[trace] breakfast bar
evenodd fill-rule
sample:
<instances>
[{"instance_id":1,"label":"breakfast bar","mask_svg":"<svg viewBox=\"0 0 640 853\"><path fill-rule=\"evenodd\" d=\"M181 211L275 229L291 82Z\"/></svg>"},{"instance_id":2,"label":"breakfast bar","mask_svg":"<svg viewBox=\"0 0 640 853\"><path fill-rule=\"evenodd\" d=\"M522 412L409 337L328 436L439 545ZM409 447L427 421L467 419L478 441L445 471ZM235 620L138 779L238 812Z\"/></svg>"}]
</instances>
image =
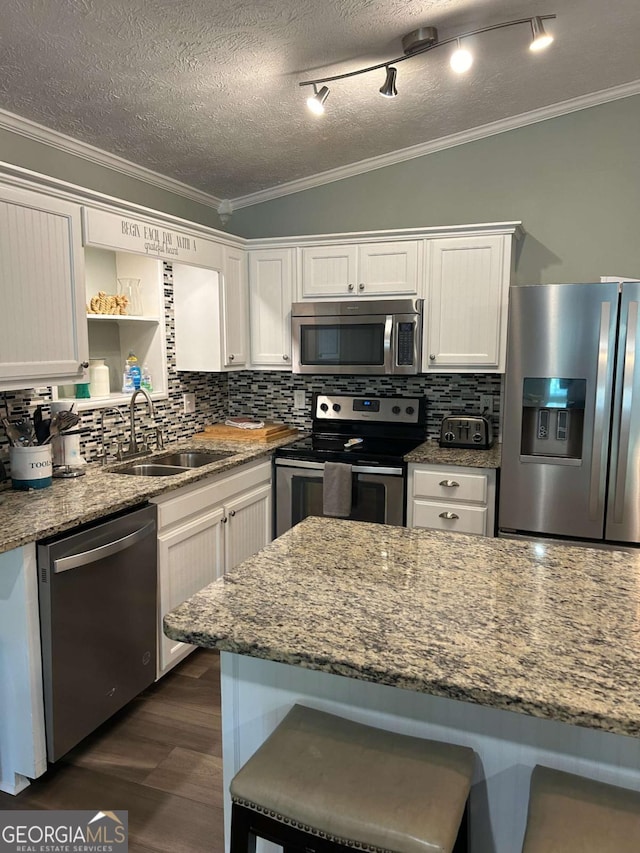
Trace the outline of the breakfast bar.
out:
<instances>
[{"instance_id":1,"label":"breakfast bar","mask_svg":"<svg viewBox=\"0 0 640 853\"><path fill-rule=\"evenodd\" d=\"M167 615L163 624L168 637L221 650L224 787L296 702L382 728L473 747L478 758L471 799L471 839L473 852L512 853L520 849L524 830L531 768L538 763L640 790L640 558L636 553L453 534L313 517L305 520L253 557Z\"/></svg>"}]
</instances>

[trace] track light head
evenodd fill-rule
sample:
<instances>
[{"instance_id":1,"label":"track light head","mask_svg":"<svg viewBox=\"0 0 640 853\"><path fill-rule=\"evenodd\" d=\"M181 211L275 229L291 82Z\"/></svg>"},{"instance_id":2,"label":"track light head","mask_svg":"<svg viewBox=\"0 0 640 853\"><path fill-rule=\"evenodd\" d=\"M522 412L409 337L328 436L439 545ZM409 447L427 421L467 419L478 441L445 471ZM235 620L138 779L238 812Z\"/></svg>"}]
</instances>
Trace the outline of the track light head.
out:
<instances>
[{"instance_id":1,"label":"track light head","mask_svg":"<svg viewBox=\"0 0 640 853\"><path fill-rule=\"evenodd\" d=\"M326 86L324 86L318 91L315 83L313 87L314 91L314 95L309 97L307 100L307 105L311 112L317 115L320 115L324 113L324 104L329 94L330 89Z\"/></svg>"},{"instance_id":2,"label":"track light head","mask_svg":"<svg viewBox=\"0 0 640 853\"><path fill-rule=\"evenodd\" d=\"M541 18L536 16L531 19L531 23L533 39L529 46L530 50L537 52L546 48L554 41L553 36L546 33Z\"/></svg>"},{"instance_id":3,"label":"track light head","mask_svg":"<svg viewBox=\"0 0 640 853\"><path fill-rule=\"evenodd\" d=\"M386 71L386 78L384 84L379 90L380 94L385 97L390 98L396 97L398 93L397 92L396 85L397 69L392 66L387 66Z\"/></svg>"},{"instance_id":4,"label":"track light head","mask_svg":"<svg viewBox=\"0 0 640 853\"><path fill-rule=\"evenodd\" d=\"M469 70L473 63L473 56L469 50L462 47L459 39L458 38L456 47L452 53L450 59L450 66L454 72L461 74Z\"/></svg>"}]
</instances>

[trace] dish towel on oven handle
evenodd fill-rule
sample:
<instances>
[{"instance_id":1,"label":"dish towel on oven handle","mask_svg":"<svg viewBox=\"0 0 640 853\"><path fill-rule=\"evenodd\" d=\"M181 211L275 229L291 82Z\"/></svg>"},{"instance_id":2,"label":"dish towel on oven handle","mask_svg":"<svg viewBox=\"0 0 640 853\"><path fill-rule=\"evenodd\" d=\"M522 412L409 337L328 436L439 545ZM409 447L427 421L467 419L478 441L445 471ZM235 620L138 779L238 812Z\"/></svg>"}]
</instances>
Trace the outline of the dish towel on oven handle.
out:
<instances>
[{"instance_id":1,"label":"dish towel on oven handle","mask_svg":"<svg viewBox=\"0 0 640 853\"><path fill-rule=\"evenodd\" d=\"M323 515L332 517L347 518L351 515L352 501L352 465L335 462L325 462L323 482Z\"/></svg>"}]
</instances>

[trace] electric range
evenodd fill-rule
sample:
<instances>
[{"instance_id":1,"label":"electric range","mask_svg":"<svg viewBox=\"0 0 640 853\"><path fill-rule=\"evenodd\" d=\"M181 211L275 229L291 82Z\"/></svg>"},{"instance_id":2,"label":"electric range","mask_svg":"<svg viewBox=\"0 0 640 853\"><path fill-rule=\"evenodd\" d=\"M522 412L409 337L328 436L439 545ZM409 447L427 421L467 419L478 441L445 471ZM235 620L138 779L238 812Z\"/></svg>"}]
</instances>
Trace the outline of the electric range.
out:
<instances>
[{"instance_id":1,"label":"electric range","mask_svg":"<svg viewBox=\"0 0 640 853\"><path fill-rule=\"evenodd\" d=\"M341 470L332 465L328 472L331 477L342 477L351 478L351 498L348 510L338 516L358 520L403 525L406 519L406 464L403 457L426 439L426 399L422 397L388 397L336 394L314 394L312 404L312 435L275 450L274 458L276 490L275 503L275 532L277 536L309 515L336 514L326 509L325 463L340 463Z\"/></svg>"}]
</instances>

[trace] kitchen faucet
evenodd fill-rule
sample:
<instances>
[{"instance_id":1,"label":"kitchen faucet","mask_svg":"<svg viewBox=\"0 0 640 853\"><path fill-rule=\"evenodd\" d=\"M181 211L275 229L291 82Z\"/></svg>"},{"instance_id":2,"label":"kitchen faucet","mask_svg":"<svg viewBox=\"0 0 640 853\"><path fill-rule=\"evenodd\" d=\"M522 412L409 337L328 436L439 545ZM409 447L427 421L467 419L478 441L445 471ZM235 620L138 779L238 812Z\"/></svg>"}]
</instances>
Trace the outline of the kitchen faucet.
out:
<instances>
[{"instance_id":1,"label":"kitchen faucet","mask_svg":"<svg viewBox=\"0 0 640 853\"><path fill-rule=\"evenodd\" d=\"M164 445L162 433L160 428L155 421L155 414L154 405L150 395L146 388L140 387L134 391L130 403L130 429L131 435L129 447L126 456L132 456L141 453L147 452L148 448L144 442L139 446L136 439L135 422L135 405L138 395L142 394L147 402L149 415L154 421L157 445L157 449L162 449Z\"/></svg>"},{"instance_id":2,"label":"kitchen faucet","mask_svg":"<svg viewBox=\"0 0 640 853\"><path fill-rule=\"evenodd\" d=\"M103 465L107 464L108 459L108 455L105 444L105 415L110 413L116 415L123 424L125 421L122 412L118 409L114 407L108 407L101 410L100 417L101 447L102 445L102 463ZM116 439L117 445L117 459L122 457L122 439Z\"/></svg>"}]
</instances>

